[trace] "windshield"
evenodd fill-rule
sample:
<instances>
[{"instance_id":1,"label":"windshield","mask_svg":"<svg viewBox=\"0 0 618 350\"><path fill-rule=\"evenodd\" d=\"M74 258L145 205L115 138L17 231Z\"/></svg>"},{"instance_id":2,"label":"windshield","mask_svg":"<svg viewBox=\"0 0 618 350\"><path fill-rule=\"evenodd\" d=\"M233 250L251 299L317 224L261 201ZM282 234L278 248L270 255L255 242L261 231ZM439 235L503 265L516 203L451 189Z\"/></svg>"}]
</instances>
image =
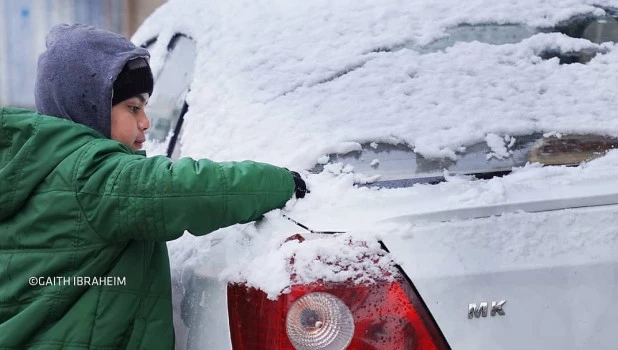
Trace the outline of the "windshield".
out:
<instances>
[{"instance_id":1,"label":"windshield","mask_svg":"<svg viewBox=\"0 0 618 350\"><path fill-rule=\"evenodd\" d=\"M325 171L336 172L352 172L363 175L358 182L387 187L404 187L419 183L437 183L445 180L445 175L471 175L477 178L487 178L509 174L513 168L524 166L528 163L540 163L546 165L560 165L573 166L602 155L608 150L616 147L616 139L599 135L576 135L544 134L539 132L527 135L516 136L488 134L484 141L460 148L455 158L426 158L407 145L372 142L361 142L355 151L341 154L335 153L326 155L310 170L314 173ZM541 33L560 33L573 38L581 38L597 44L618 41L618 24L616 12L608 9L603 17L577 16L554 27L537 28L522 24L465 24L447 29L444 37L424 45L410 42L376 50L376 52L391 52L407 49L426 54L443 51L461 42L478 42L494 45L515 44ZM587 63L598 54L607 52L603 47L582 46L576 49L566 50L548 47L539 51L538 56L545 60L557 58L560 64Z\"/></svg>"},{"instance_id":2,"label":"windshield","mask_svg":"<svg viewBox=\"0 0 618 350\"><path fill-rule=\"evenodd\" d=\"M539 33L561 33L573 38L579 38L586 39L593 43L599 44L607 42L616 42L618 38L618 25L617 16L608 10L608 15L601 17L582 16L571 19L555 27L549 28L535 28L520 24L501 24L461 25L447 30L445 37L421 46L409 44L402 46L423 53L429 53L444 50L460 42L478 42L495 45L510 44L518 43ZM559 58L561 64L570 63L587 63L598 53L604 52L603 50L586 48L566 52L548 49L539 53L543 59L549 59L555 57Z\"/></svg>"},{"instance_id":3,"label":"windshield","mask_svg":"<svg viewBox=\"0 0 618 350\"><path fill-rule=\"evenodd\" d=\"M374 50L378 52L389 51L389 52L408 49L424 54L442 51L458 43L471 42L477 42L494 45L515 44L540 33L561 33L570 37L585 39L597 44L618 41L618 14L614 11L606 9L607 15L601 17L585 16L577 16L554 27L537 28L522 24L495 24L491 23L479 24L465 24L447 29L443 37L421 46L413 40L393 47L385 47ZM583 48L583 49L564 52L559 50L547 49L539 53L540 57L544 59L559 58L561 64L576 63L588 63L596 54L606 52L600 49Z\"/></svg>"}]
</instances>

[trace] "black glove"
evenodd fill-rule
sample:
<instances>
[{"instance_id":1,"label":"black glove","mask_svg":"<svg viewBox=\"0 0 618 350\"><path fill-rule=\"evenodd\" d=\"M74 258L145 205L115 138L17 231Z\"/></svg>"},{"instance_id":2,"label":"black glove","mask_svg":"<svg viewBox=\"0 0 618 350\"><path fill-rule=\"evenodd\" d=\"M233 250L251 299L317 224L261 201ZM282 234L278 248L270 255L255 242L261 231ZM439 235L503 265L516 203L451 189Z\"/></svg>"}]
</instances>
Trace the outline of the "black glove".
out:
<instances>
[{"instance_id":1,"label":"black glove","mask_svg":"<svg viewBox=\"0 0 618 350\"><path fill-rule=\"evenodd\" d=\"M290 171L290 172L293 176L294 181L295 185L295 194L296 198L304 198L306 193L309 193L305 181L304 181L299 173L294 171Z\"/></svg>"}]
</instances>

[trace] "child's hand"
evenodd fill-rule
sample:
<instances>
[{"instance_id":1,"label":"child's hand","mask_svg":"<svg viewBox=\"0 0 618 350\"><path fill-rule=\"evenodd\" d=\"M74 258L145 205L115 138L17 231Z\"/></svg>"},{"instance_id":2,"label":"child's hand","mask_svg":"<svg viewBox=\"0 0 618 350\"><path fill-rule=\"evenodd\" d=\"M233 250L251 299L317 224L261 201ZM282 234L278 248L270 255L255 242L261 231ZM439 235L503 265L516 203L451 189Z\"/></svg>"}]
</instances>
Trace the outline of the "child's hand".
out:
<instances>
[{"instance_id":1,"label":"child's hand","mask_svg":"<svg viewBox=\"0 0 618 350\"><path fill-rule=\"evenodd\" d=\"M295 194L296 198L304 198L305 194L310 192L307 188L305 181L304 181L299 173L294 171L290 171L294 178L295 188Z\"/></svg>"}]
</instances>

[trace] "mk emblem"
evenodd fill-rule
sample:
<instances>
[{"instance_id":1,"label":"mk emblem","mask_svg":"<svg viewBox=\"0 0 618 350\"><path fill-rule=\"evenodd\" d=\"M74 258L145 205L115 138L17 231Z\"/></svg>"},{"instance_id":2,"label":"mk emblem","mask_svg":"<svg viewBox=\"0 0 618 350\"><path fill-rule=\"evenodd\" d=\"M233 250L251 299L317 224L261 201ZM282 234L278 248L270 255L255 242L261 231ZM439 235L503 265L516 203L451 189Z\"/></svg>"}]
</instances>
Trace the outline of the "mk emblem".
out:
<instances>
[{"instance_id":1,"label":"mk emblem","mask_svg":"<svg viewBox=\"0 0 618 350\"><path fill-rule=\"evenodd\" d=\"M468 319L478 318L483 317L487 317L489 302L482 302L477 305L476 303L469 304L468 311ZM492 317L498 315L504 316L505 314L503 307L507 300L502 300L498 302L494 301L491 302L491 309L490 314Z\"/></svg>"}]
</instances>

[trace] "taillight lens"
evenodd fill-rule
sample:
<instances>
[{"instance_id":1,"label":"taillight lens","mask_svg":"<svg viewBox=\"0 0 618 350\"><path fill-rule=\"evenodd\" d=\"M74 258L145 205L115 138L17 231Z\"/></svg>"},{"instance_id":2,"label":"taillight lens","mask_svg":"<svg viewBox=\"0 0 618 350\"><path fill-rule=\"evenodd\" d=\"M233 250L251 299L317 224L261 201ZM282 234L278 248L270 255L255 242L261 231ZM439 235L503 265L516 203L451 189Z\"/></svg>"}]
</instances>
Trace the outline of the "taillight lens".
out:
<instances>
[{"instance_id":1,"label":"taillight lens","mask_svg":"<svg viewBox=\"0 0 618 350\"><path fill-rule=\"evenodd\" d=\"M291 342L297 350L309 350L316 349L335 350L344 349L349 345L354 333L354 321L352 313L342 300L329 293L317 292L304 295L294 302L288 311L286 319L286 329L288 337Z\"/></svg>"},{"instance_id":2,"label":"taillight lens","mask_svg":"<svg viewBox=\"0 0 618 350\"><path fill-rule=\"evenodd\" d=\"M433 349L448 349L447 345L424 306L406 279L401 276L395 276L394 280L386 281L370 285L355 285L351 283L319 283L293 286L290 293L280 295L276 301L269 300L264 292L238 284L228 286L228 307L233 349L249 350L296 349L310 350L341 349L374 350ZM353 333L348 341L350 331Z\"/></svg>"}]
</instances>

